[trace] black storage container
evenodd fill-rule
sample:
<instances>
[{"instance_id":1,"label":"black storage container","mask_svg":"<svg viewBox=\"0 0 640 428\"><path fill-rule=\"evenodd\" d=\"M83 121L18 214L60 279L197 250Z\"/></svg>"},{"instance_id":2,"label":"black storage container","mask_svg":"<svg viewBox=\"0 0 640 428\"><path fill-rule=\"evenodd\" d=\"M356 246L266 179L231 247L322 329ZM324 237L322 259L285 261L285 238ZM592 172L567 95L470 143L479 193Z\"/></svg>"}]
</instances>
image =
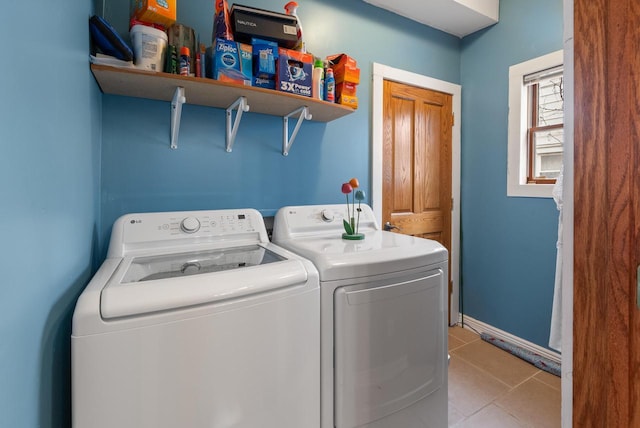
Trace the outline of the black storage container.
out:
<instances>
[{"instance_id":1,"label":"black storage container","mask_svg":"<svg viewBox=\"0 0 640 428\"><path fill-rule=\"evenodd\" d=\"M242 5L234 4L231 9L231 18L235 41L250 44L253 37L276 42L279 46L287 48L293 48L298 41L296 28L298 19L294 16L246 6Z\"/></svg>"}]
</instances>

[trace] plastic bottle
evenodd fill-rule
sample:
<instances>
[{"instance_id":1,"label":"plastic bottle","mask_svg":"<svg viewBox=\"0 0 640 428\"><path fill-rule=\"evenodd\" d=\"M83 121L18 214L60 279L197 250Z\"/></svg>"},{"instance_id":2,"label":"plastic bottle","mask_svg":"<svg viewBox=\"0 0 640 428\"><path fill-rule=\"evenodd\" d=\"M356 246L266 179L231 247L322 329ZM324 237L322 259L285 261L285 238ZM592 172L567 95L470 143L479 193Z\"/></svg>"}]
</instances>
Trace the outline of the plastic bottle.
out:
<instances>
[{"instance_id":1,"label":"plastic bottle","mask_svg":"<svg viewBox=\"0 0 640 428\"><path fill-rule=\"evenodd\" d=\"M313 98L322 100L324 97L324 68L322 60L319 59L315 61L313 70L312 75L312 96Z\"/></svg>"},{"instance_id":2,"label":"plastic bottle","mask_svg":"<svg viewBox=\"0 0 640 428\"><path fill-rule=\"evenodd\" d=\"M325 101L330 102L335 102L335 80L333 70L332 68L327 68L325 80Z\"/></svg>"},{"instance_id":3,"label":"plastic bottle","mask_svg":"<svg viewBox=\"0 0 640 428\"><path fill-rule=\"evenodd\" d=\"M190 49L184 45L180 50L180 59L179 74L185 76L189 76L190 72Z\"/></svg>"},{"instance_id":4,"label":"plastic bottle","mask_svg":"<svg viewBox=\"0 0 640 428\"><path fill-rule=\"evenodd\" d=\"M295 16L297 21L296 28L297 35L298 41L294 48L296 50L306 53L306 48L305 44L303 40L303 34L302 27L300 19L297 14L298 3L294 1L291 1L285 5L284 9L287 15Z\"/></svg>"}]
</instances>

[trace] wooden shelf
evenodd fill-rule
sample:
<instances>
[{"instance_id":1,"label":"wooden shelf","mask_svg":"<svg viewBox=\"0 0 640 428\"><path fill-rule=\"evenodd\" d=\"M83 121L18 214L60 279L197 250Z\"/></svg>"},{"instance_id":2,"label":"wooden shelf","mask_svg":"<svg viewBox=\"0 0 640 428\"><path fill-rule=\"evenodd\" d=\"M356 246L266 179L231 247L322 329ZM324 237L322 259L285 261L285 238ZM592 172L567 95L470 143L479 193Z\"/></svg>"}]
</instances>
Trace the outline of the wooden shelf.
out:
<instances>
[{"instance_id":1,"label":"wooden shelf","mask_svg":"<svg viewBox=\"0 0 640 428\"><path fill-rule=\"evenodd\" d=\"M184 87L186 103L226 109L242 96L246 97L251 112L283 117L302 107L307 106L312 121L329 122L355 112L352 108L311 98L263 88L251 87L222 82L206 78L189 77L159 72L155 72L91 64L91 69L103 93L166 101L171 102L178 87Z\"/></svg>"}]
</instances>

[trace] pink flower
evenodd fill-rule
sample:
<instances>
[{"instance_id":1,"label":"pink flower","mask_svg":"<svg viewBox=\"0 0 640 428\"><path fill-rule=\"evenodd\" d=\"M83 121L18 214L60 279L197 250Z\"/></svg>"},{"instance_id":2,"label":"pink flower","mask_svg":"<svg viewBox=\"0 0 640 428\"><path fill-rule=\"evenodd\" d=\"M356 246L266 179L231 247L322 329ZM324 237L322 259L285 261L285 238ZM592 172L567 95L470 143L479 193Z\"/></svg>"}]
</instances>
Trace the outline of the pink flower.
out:
<instances>
[{"instance_id":1,"label":"pink flower","mask_svg":"<svg viewBox=\"0 0 640 428\"><path fill-rule=\"evenodd\" d=\"M345 194L350 194L353 190L353 188L351 184L349 183L343 183L342 188L342 193Z\"/></svg>"}]
</instances>

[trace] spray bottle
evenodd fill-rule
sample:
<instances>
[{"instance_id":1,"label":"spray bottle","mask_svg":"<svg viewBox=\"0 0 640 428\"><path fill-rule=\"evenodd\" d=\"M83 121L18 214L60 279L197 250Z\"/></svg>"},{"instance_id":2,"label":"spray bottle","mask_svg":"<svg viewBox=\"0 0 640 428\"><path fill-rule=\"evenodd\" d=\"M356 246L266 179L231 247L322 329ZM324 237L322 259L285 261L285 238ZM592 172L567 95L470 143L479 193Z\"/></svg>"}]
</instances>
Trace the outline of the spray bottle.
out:
<instances>
[{"instance_id":1,"label":"spray bottle","mask_svg":"<svg viewBox=\"0 0 640 428\"><path fill-rule=\"evenodd\" d=\"M179 74L185 76L190 76L190 49L184 45L180 50L180 57Z\"/></svg>"},{"instance_id":2,"label":"spray bottle","mask_svg":"<svg viewBox=\"0 0 640 428\"><path fill-rule=\"evenodd\" d=\"M334 73L332 68L327 68L326 72L325 83L325 101L333 103L335 100L335 82Z\"/></svg>"},{"instance_id":3,"label":"spray bottle","mask_svg":"<svg viewBox=\"0 0 640 428\"><path fill-rule=\"evenodd\" d=\"M296 17L297 22L296 27L298 41L294 48L296 50L306 53L306 47L303 40L303 35L301 22L297 14L298 3L294 1L291 1L285 5L284 9L287 15L291 15Z\"/></svg>"}]
</instances>

